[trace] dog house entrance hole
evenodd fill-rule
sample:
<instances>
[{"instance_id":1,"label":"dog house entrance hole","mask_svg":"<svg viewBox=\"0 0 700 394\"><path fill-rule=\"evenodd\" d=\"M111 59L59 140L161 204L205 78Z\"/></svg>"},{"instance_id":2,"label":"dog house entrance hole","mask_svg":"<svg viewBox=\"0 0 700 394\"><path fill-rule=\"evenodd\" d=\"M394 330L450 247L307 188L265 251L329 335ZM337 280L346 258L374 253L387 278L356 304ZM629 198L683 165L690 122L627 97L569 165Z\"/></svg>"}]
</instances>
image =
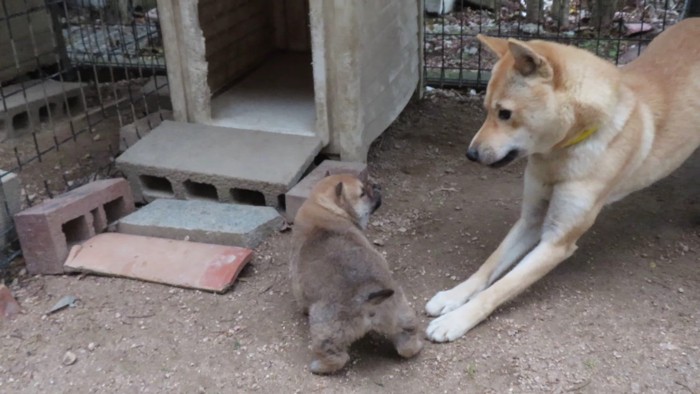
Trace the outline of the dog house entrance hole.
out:
<instances>
[{"instance_id":1,"label":"dog house entrance hole","mask_svg":"<svg viewBox=\"0 0 700 394\"><path fill-rule=\"evenodd\" d=\"M271 2L263 1L247 2L246 10L234 7L226 7L225 15L214 15L206 9L212 7L209 2L200 2L200 23L207 45L208 82L212 93L211 108L212 123L219 126L312 136L316 135L316 110L311 52L311 39L308 0L285 0ZM225 26L223 21L228 21L229 26Z\"/></svg>"}]
</instances>

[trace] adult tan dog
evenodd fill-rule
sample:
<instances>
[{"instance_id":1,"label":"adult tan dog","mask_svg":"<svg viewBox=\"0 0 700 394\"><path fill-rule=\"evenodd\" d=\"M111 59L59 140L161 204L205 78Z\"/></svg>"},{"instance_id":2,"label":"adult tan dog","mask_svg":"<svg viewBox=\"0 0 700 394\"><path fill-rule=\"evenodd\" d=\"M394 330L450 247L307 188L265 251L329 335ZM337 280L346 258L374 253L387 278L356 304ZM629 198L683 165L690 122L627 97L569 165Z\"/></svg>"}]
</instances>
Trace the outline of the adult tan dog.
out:
<instances>
[{"instance_id":1,"label":"adult tan dog","mask_svg":"<svg viewBox=\"0 0 700 394\"><path fill-rule=\"evenodd\" d=\"M503 303L519 294L570 256L577 249L576 242L591 226L603 207L666 176L680 166L700 146L700 18L683 20L655 38L638 59L621 68L575 47L540 41L526 42L479 36L479 40L498 56L485 96L486 120L470 144L467 155L470 160L494 167L503 166L518 158L527 157L521 216L497 249L472 276L452 289L438 293L425 305L428 314L440 317L432 321L427 328L427 337L438 342L455 340L486 318Z\"/></svg>"},{"instance_id":2,"label":"adult tan dog","mask_svg":"<svg viewBox=\"0 0 700 394\"><path fill-rule=\"evenodd\" d=\"M364 182L352 175L335 175L326 177L317 184L296 215L293 232L294 236L294 249L291 262L291 275L293 292L301 308L309 314L313 359L310 365L311 372L322 374L335 372L343 368L349 360L347 349L355 341L371 331L386 335L394 344L398 353L404 357L413 357L423 348L422 334L418 331L416 314L410 306L400 286L392 278L390 269L385 259L371 244L363 233L370 216L381 204L380 192L376 186Z\"/></svg>"}]
</instances>

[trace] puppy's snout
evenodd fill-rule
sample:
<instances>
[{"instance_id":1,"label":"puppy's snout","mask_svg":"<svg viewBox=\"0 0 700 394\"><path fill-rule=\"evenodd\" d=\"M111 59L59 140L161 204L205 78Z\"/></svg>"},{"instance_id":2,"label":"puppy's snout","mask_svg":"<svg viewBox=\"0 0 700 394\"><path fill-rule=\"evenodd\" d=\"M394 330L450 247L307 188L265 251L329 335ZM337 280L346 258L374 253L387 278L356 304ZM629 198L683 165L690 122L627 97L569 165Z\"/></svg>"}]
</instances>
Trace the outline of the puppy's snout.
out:
<instances>
[{"instance_id":1,"label":"puppy's snout","mask_svg":"<svg viewBox=\"0 0 700 394\"><path fill-rule=\"evenodd\" d=\"M479 161L479 152L477 148L473 147L469 147L467 151L466 156L469 160L475 162Z\"/></svg>"}]
</instances>

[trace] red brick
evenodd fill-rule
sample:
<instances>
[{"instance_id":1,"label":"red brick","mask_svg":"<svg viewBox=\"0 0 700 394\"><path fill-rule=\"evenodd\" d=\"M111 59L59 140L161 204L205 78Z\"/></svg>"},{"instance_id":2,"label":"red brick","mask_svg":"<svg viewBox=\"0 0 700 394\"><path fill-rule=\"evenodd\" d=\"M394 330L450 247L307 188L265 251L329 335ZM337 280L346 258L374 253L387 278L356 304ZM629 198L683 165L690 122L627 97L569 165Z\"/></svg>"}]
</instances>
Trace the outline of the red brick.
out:
<instances>
[{"instance_id":1,"label":"red brick","mask_svg":"<svg viewBox=\"0 0 700 394\"><path fill-rule=\"evenodd\" d=\"M325 160L285 194L285 217L288 223L292 223L297 212L303 203L308 197L311 191L318 181L329 175L335 175L349 173L357 176L365 182L367 179L367 168L366 164L355 162L345 162L330 160Z\"/></svg>"},{"instance_id":2,"label":"red brick","mask_svg":"<svg viewBox=\"0 0 700 394\"><path fill-rule=\"evenodd\" d=\"M234 281L242 269L252 259L252 250L244 248L191 242L117 233L104 233L96 236L82 244L73 247L66 262L66 266L77 270L136 279L183 287L219 292L225 291Z\"/></svg>"},{"instance_id":3,"label":"red brick","mask_svg":"<svg viewBox=\"0 0 700 394\"><path fill-rule=\"evenodd\" d=\"M71 245L84 241L105 230L108 224L136 210L128 182L124 178L97 181L87 184L55 198L46 201L19 213L14 216L16 228L26 263L28 272L32 274L60 274L64 272L63 265Z\"/></svg>"},{"instance_id":4,"label":"red brick","mask_svg":"<svg viewBox=\"0 0 700 394\"><path fill-rule=\"evenodd\" d=\"M10 319L20 312L21 308L11 293L10 289L4 285L0 285L0 320L6 319Z\"/></svg>"}]
</instances>

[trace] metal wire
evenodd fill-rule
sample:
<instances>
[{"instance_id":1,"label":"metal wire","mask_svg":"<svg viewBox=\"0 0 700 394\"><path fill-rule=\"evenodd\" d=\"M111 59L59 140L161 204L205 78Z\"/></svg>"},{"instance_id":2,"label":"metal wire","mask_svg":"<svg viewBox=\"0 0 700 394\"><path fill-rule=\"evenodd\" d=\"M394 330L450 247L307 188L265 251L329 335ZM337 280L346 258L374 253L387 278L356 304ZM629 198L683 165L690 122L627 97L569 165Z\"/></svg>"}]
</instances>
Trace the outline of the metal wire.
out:
<instances>
[{"instance_id":1,"label":"metal wire","mask_svg":"<svg viewBox=\"0 0 700 394\"><path fill-rule=\"evenodd\" d=\"M119 128L149 114L163 110L160 97L168 85L156 78L154 88L146 91L141 88L152 76L165 75L165 63L156 10L138 10L133 1L128 1L128 13L96 5L108 3L83 0L1 0L0 5L0 85L0 228L0 284L13 260L21 254L11 217L16 212L93 180L116 175L113 163L119 141ZM155 1L139 1L138 4L155 4Z\"/></svg>"},{"instance_id":2,"label":"metal wire","mask_svg":"<svg viewBox=\"0 0 700 394\"><path fill-rule=\"evenodd\" d=\"M483 6L489 2L459 0L450 13L430 14L426 8L424 23L424 79L429 86L457 88L484 88L488 81L495 58L475 39L477 34L514 38L523 40L544 39L579 46L607 59L616 64L622 64L637 56L655 35L689 14L692 0L644 0L636 2L638 7L628 6L630 2L618 1L619 7L600 20L606 19L612 20L609 26L594 21L589 5L598 3L613 4L605 0L571 0L569 10L565 10L566 19L557 17L552 11L553 2L566 2L562 0L536 0L542 12L535 11L536 20L529 19L526 4L533 2L521 0L495 0L496 10ZM642 33L634 33L631 29L640 29Z\"/></svg>"}]
</instances>

